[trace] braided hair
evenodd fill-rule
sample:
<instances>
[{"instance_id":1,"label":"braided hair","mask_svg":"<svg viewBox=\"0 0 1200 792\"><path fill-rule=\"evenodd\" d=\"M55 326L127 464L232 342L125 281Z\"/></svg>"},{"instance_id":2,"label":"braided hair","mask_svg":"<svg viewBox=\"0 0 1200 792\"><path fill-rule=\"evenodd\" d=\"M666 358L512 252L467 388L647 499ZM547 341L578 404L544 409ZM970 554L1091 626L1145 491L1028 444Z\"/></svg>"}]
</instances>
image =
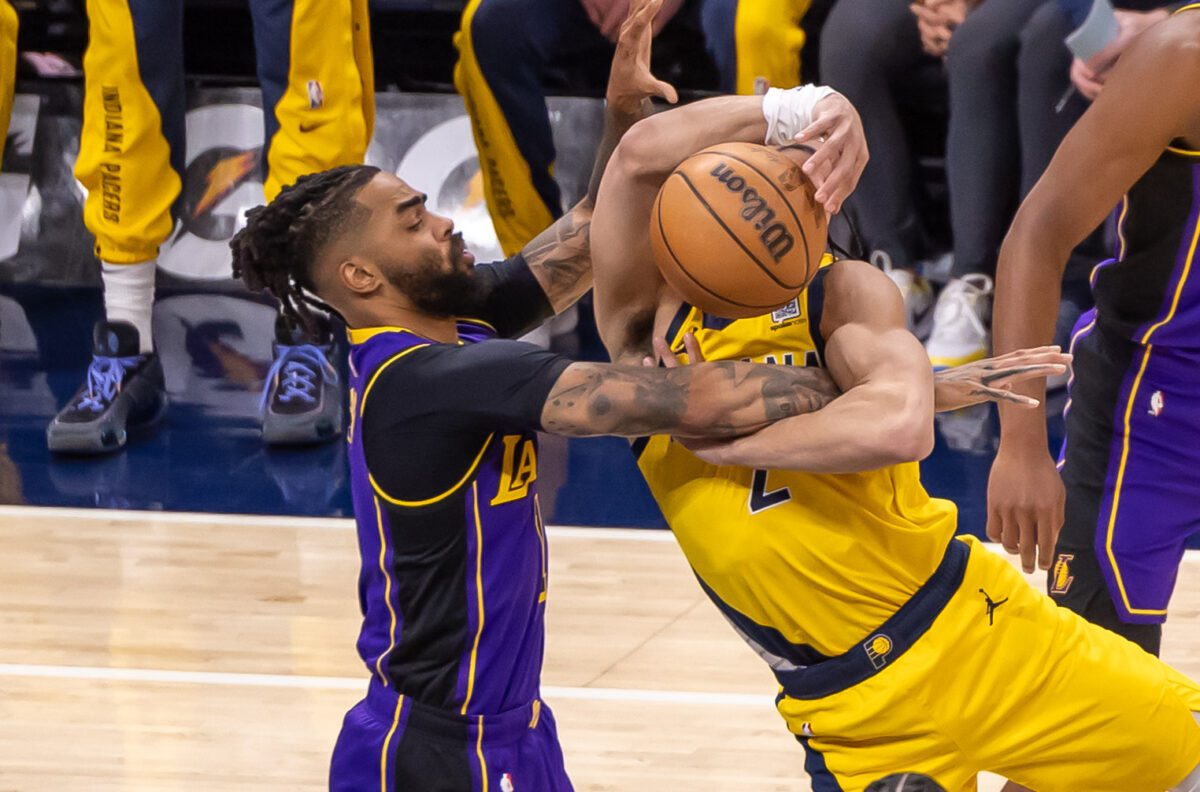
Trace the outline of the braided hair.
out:
<instances>
[{"instance_id":1,"label":"braided hair","mask_svg":"<svg viewBox=\"0 0 1200 792\"><path fill-rule=\"evenodd\" d=\"M247 225L231 239L233 277L240 278L251 291L266 290L281 302L283 317L293 329L301 328L312 337L319 335L320 321L315 312L336 313L330 306L314 296L312 267L322 249L355 224L365 222L370 212L355 201L358 191L380 171L377 167L363 165L348 165L301 177L294 184L284 188L272 202L246 212Z\"/></svg>"}]
</instances>

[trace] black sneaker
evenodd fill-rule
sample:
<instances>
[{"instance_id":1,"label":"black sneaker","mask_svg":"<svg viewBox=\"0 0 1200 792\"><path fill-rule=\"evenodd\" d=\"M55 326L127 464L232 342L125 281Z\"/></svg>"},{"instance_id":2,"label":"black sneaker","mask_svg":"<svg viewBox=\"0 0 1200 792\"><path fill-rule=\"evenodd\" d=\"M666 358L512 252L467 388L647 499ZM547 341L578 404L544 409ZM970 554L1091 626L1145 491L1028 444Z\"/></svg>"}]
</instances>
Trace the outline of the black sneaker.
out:
<instances>
[{"instance_id":1,"label":"black sneaker","mask_svg":"<svg viewBox=\"0 0 1200 792\"><path fill-rule=\"evenodd\" d=\"M166 411L167 399L161 362L155 353L140 355L138 330L127 322L102 322L95 325L93 359L88 369L85 384L47 427L47 445L52 452L80 454L101 454L121 449L126 443L129 430L146 427L158 421Z\"/></svg>"},{"instance_id":2,"label":"black sneaker","mask_svg":"<svg viewBox=\"0 0 1200 792\"><path fill-rule=\"evenodd\" d=\"M274 363L268 372L260 405L264 441L271 445L295 445L325 442L341 435L343 423L343 411L339 375L331 360L334 347L328 328L316 344L301 338L287 326L281 316L276 323L276 342L274 346Z\"/></svg>"}]
</instances>

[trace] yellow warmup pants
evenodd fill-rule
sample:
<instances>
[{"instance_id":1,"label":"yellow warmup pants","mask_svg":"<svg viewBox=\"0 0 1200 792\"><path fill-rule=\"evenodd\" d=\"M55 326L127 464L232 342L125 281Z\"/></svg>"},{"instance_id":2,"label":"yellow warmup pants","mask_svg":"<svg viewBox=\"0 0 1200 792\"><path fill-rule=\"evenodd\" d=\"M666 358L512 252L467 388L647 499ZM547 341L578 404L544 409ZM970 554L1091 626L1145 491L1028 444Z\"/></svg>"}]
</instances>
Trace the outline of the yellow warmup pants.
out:
<instances>
[{"instance_id":1,"label":"yellow warmup pants","mask_svg":"<svg viewBox=\"0 0 1200 792\"><path fill-rule=\"evenodd\" d=\"M0 163L3 159L6 136L10 121L15 85L17 33L18 29L18 18L15 10L7 0L0 0Z\"/></svg>"},{"instance_id":2,"label":"yellow warmup pants","mask_svg":"<svg viewBox=\"0 0 1200 792\"><path fill-rule=\"evenodd\" d=\"M512 256L563 212L561 193L554 176L555 149L546 109L543 79L547 70L566 57L578 62L585 56L608 60L612 48L590 22L578 0L469 0L456 41L460 54L454 81L466 105L479 153L485 196L504 254ZM800 53L806 37L799 24L812 0L704 0L699 10L708 46L721 74L723 90L752 94L758 77L775 86L788 87L799 83Z\"/></svg>"},{"instance_id":3,"label":"yellow warmup pants","mask_svg":"<svg viewBox=\"0 0 1200 792\"><path fill-rule=\"evenodd\" d=\"M96 238L96 255L106 262L131 264L153 259L174 226L172 211L180 194L185 166L185 104L182 53L182 0L88 0L89 44L84 57L84 120L75 174L88 191L83 221ZM263 93L265 137L265 190L268 201L300 175L362 161L374 127L373 71L366 0L250 0L254 26L258 74ZM220 165L239 179L257 165L253 151Z\"/></svg>"}]
</instances>

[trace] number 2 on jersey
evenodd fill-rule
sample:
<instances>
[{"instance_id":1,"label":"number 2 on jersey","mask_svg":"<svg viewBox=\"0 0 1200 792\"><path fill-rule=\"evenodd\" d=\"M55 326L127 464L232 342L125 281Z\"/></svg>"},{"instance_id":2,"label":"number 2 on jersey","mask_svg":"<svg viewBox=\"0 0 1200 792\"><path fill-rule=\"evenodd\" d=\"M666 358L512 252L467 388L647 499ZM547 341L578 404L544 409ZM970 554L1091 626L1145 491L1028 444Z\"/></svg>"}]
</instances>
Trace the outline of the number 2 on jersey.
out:
<instances>
[{"instance_id":1,"label":"number 2 on jersey","mask_svg":"<svg viewBox=\"0 0 1200 792\"><path fill-rule=\"evenodd\" d=\"M772 491L768 490L767 480L769 471L762 469L756 469L753 473L753 477L749 502L749 509L751 514L756 514L791 500L790 490L785 486Z\"/></svg>"}]
</instances>

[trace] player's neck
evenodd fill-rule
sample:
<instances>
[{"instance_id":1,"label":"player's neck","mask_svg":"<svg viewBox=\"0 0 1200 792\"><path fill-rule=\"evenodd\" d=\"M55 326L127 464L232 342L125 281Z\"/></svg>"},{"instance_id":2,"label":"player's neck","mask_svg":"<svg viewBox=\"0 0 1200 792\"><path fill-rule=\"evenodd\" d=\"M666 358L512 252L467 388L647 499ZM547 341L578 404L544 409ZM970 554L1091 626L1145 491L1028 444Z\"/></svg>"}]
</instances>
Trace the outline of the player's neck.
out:
<instances>
[{"instance_id":1,"label":"player's neck","mask_svg":"<svg viewBox=\"0 0 1200 792\"><path fill-rule=\"evenodd\" d=\"M443 343L454 343L458 341L457 321L452 317L439 317L419 310L401 301L388 300L386 306L381 304L355 312L355 316L345 315L348 322L353 328L384 327L400 327L424 338Z\"/></svg>"},{"instance_id":2,"label":"player's neck","mask_svg":"<svg viewBox=\"0 0 1200 792\"><path fill-rule=\"evenodd\" d=\"M458 341L458 329L457 321L453 318L436 317L416 311L404 311L405 318L397 324L424 338L443 343L454 343Z\"/></svg>"}]
</instances>

